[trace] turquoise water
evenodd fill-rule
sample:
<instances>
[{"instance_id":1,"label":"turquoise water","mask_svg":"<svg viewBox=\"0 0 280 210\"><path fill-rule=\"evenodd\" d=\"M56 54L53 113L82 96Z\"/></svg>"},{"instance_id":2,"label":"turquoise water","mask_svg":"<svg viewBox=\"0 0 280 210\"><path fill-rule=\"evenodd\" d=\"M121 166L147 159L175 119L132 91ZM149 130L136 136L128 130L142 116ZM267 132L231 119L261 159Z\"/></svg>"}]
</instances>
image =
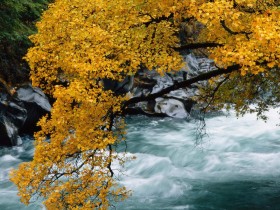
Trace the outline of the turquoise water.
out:
<instances>
[{"instance_id":1,"label":"turquoise water","mask_svg":"<svg viewBox=\"0 0 280 210\"><path fill-rule=\"evenodd\" d=\"M44 209L42 205L39 202L31 204L30 206L26 206L21 203L17 195L16 187L9 181L8 174L9 170L16 167L19 163L31 160L34 150L32 139L31 137L25 136L23 139L23 145L21 146L10 148L0 148L0 210L35 210Z\"/></svg>"},{"instance_id":2,"label":"turquoise water","mask_svg":"<svg viewBox=\"0 0 280 210\"><path fill-rule=\"evenodd\" d=\"M276 125L280 120L276 109L269 111L268 115L270 118L267 123L257 121L255 115L247 115L237 120L233 115L212 116L206 119L207 127L207 136L201 141L197 141L196 137L198 124L193 121L180 120L168 118L149 118L141 116L134 116L127 119L128 124L127 149L128 155L135 155L137 159L126 163L124 173L118 175L120 183L133 191L133 195L123 203L116 204L116 209L148 209L152 210L161 209L191 209L195 210L220 209L280 209L280 129ZM20 204L16 194L16 188L7 180L7 172L21 162L32 158L33 148L31 139L26 136L23 146L9 149L0 149L0 210L29 209L43 209L39 202L25 208ZM120 167L114 164L115 168Z\"/></svg>"}]
</instances>

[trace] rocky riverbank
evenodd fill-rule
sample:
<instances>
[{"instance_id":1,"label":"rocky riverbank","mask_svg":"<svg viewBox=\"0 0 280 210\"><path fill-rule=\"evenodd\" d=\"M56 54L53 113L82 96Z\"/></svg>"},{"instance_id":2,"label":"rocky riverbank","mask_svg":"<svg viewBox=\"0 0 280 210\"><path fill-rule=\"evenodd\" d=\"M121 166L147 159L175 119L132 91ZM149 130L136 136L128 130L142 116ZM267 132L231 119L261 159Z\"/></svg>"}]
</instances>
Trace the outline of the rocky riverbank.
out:
<instances>
[{"instance_id":1,"label":"rocky riverbank","mask_svg":"<svg viewBox=\"0 0 280 210\"><path fill-rule=\"evenodd\" d=\"M38 129L36 124L40 118L51 110L51 105L48 99L41 89L33 87L29 84L25 84L9 90L3 85L2 86L0 94L0 131L1 137L0 146L14 146L21 143L21 139L20 134L31 134ZM181 71L174 73L167 73L162 77L155 71L141 70L133 77L128 77L121 83L113 81L103 80L105 89L112 89L118 94L128 93L132 97L144 96L158 92L167 87L177 83L191 78L205 72L216 69L212 60L201 57L197 57L192 54L189 54L184 57L186 65ZM177 118L190 118L190 113L195 102L191 98L198 93L198 86L203 85L204 81L199 84L193 85L186 89L180 89L171 92L161 97L151 101L140 102L127 108L127 114L142 114L150 116L165 116Z\"/></svg>"}]
</instances>

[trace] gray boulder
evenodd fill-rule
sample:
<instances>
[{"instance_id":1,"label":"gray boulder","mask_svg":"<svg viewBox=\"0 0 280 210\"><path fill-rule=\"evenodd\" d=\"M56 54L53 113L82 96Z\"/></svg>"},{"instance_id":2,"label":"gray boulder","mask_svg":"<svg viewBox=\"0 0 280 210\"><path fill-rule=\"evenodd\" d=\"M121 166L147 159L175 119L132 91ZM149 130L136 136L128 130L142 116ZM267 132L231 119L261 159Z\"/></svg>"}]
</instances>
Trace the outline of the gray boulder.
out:
<instances>
[{"instance_id":1,"label":"gray boulder","mask_svg":"<svg viewBox=\"0 0 280 210\"><path fill-rule=\"evenodd\" d=\"M12 95L2 84L1 88L0 97L0 146L13 146L21 144L21 139L19 135L24 133L28 133L33 134L33 132L37 130L36 123L40 118L51 110L51 106L48 99L45 95L39 88L35 88L30 85L26 85L19 87Z\"/></svg>"},{"instance_id":2,"label":"gray boulder","mask_svg":"<svg viewBox=\"0 0 280 210\"><path fill-rule=\"evenodd\" d=\"M25 85L18 88L16 92L16 97L23 105L27 112L27 116L25 121L23 125L19 128L20 133L25 133L32 134L39 129L36 125L39 119L43 116L51 111L51 106L49 101L47 97L42 91L41 89L34 87L33 87L29 84L30 85Z\"/></svg>"},{"instance_id":3,"label":"gray boulder","mask_svg":"<svg viewBox=\"0 0 280 210\"><path fill-rule=\"evenodd\" d=\"M6 90L5 88L2 88L0 94L0 146L12 146L17 145L21 143L21 139L18 135L19 129L24 123L27 117L27 112L22 103L14 98L10 96L10 95Z\"/></svg>"},{"instance_id":4,"label":"gray boulder","mask_svg":"<svg viewBox=\"0 0 280 210\"><path fill-rule=\"evenodd\" d=\"M155 112L158 113L166 114L167 116L177 118L186 118L190 116L188 112L186 110L183 102L180 101L175 99L157 98L156 101L155 108Z\"/></svg>"},{"instance_id":5,"label":"gray boulder","mask_svg":"<svg viewBox=\"0 0 280 210\"><path fill-rule=\"evenodd\" d=\"M42 91L41 89L36 87L32 87L31 85L26 85L18 88L16 92L17 95L16 95L19 100L25 103L30 103L35 105L46 111L50 112L51 110L51 106L47 97Z\"/></svg>"}]
</instances>

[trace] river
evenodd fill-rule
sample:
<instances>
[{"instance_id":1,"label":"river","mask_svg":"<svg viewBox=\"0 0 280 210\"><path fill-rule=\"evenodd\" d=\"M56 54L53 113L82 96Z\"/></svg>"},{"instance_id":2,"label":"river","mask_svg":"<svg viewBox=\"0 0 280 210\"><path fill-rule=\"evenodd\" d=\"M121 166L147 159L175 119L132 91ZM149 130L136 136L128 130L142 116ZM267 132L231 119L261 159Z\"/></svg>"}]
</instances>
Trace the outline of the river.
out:
<instances>
[{"instance_id":1,"label":"river","mask_svg":"<svg viewBox=\"0 0 280 210\"><path fill-rule=\"evenodd\" d=\"M266 124L260 120L256 120L256 115L248 114L238 119L233 114L212 116L206 118L206 127L207 135L200 141L196 140L198 123L192 120L187 120L167 118L150 118L142 116L128 117L127 153L136 156L136 160L127 162L125 166L125 174L119 177L120 183L133 191L133 195L124 202L116 204L116 209L124 210L129 209L134 210L189 209L193 210L252 209L271 209L280 210L280 129L275 125L280 122L278 113L279 109L271 109L268 113L269 119ZM0 210L31 210L44 209L39 201L27 207L19 203L16 189L8 179L8 171L23 161L32 159L33 149L31 137L25 136L22 146L10 148L0 148Z\"/></svg>"}]
</instances>

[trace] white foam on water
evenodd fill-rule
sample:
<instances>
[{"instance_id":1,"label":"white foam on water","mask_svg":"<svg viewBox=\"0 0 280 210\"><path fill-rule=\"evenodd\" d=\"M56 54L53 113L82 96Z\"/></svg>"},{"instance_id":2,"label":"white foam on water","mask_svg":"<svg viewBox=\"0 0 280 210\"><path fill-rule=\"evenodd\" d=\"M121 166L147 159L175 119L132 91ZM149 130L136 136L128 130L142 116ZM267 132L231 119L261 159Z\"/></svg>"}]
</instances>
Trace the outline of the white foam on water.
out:
<instances>
[{"instance_id":1,"label":"white foam on water","mask_svg":"<svg viewBox=\"0 0 280 210\"><path fill-rule=\"evenodd\" d=\"M230 183L235 181L258 180L265 180L271 177L280 177L280 129L275 125L280 122L278 113L279 109L271 109L267 114L269 118L267 123L256 119L255 114L247 114L238 120L231 111L229 116L219 116L206 119L208 137L207 135L198 146L195 138L197 125L193 122L168 118L160 119L137 117L132 118L128 127L127 143L128 147L128 156L137 156L136 160L129 161L125 164L124 175L120 175L120 183L133 191L133 196L118 209L139 209L139 205L145 209L196 209L190 199L209 194L209 189L203 187L209 183ZM25 153L30 157L33 153L33 147L16 147L14 154L8 152L0 156L0 170L8 170L18 164ZM15 188L9 184L5 187L0 186L0 203L18 202ZM113 163L112 168L120 169L117 163ZM179 198L181 203L176 203ZM36 209L33 207L28 209Z\"/></svg>"},{"instance_id":2,"label":"white foam on water","mask_svg":"<svg viewBox=\"0 0 280 210\"><path fill-rule=\"evenodd\" d=\"M278 113L279 109L272 109L266 114L269 118L266 124L263 120L257 120L255 114L249 114L237 119L232 111L229 116L219 116L206 119L207 135L200 145L196 145L195 136L195 124L192 122L171 120L167 118L156 121L146 122L148 121L145 117L142 127L137 119L137 130L134 123L128 129L128 147L134 148L135 143L141 152L133 152L137 159L126 164L126 174L120 182L134 191L132 199L147 198L152 197L157 195L159 199L164 197L168 200L177 197L183 196L193 190L194 183L198 183L204 180L208 182L224 182L248 180L261 180L270 177L280 177L280 129L275 125L280 121ZM184 206L175 206L168 209L188 209L190 205Z\"/></svg>"},{"instance_id":3,"label":"white foam on water","mask_svg":"<svg viewBox=\"0 0 280 210\"><path fill-rule=\"evenodd\" d=\"M9 154L7 154L1 157L0 158L0 162L8 162L16 161L20 160L15 157Z\"/></svg>"}]
</instances>

